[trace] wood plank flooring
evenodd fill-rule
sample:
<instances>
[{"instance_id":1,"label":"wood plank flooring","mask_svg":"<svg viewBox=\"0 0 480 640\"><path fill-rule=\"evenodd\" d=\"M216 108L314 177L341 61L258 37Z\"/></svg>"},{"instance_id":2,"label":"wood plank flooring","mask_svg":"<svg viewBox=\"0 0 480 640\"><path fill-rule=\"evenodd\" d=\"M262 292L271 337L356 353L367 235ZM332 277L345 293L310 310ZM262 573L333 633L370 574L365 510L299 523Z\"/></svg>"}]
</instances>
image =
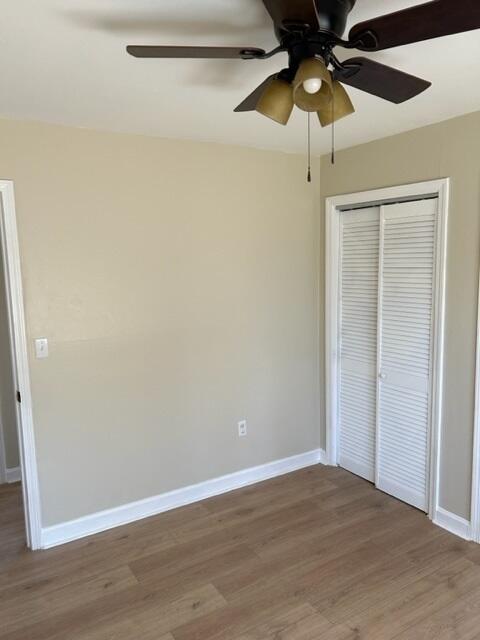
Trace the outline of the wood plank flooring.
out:
<instances>
[{"instance_id":1,"label":"wood plank flooring","mask_svg":"<svg viewBox=\"0 0 480 640\"><path fill-rule=\"evenodd\" d=\"M0 640L452 640L480 639L480 545L467 543L432 525L422 513L374 489L371 485L341 469L316 466L47 551L32 553L24 549L20 486L0 486Z\"/></svg>"}]
</instances>

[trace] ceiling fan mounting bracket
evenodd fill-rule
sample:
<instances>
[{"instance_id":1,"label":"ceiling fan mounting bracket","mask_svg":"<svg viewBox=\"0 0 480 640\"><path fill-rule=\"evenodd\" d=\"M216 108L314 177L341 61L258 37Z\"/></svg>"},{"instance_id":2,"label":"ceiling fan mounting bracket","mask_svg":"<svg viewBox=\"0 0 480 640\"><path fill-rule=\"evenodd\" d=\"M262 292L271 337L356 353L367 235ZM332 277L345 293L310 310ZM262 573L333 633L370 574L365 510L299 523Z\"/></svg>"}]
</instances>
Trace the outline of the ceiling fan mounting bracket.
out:
<instances>
[{"instance_id":1,"label":"ceiling fan mounting bracket","mask_svg":"<svg viewBox=\"0 0 480 640\"><path fill-rule=\"evenodd\" d=\"M345 81L357 74L361 69L362 67L360 63L358 63L347 61L347 64L342 63L332 54L331 61L335 71L334 77L337 77L337 73L341 73L341 77L343 81Z\"/></svg>"},{"instance_id":2,"label":"ceiling fan mounting bracket","mask_svg":"<svg viewBox=\"0 0 480 640\"><path fill-rule=\"evenodd\" d=\"M289 57L289 68L295 70L305 58L318 57L322 58L327 64L330 60L331 53L338 40L333 33L326 31L321 31L313 32L297 30L284 35L279 46L267 52L257 49L245 49L241 51L240 55L242 59L247 60L255 59L260 60L268 59L282 52L287 52Z\"/></svg>"},{"instance_id":3,"label":"ceiling fan mounting bracket","mask_svg":"<svg viewBox=\"0 0 480 640\"><path fill-rule=\"evenodd\" d=\"M372 30L368 30L363 32L353 40L346 41L341 39L337 39L336 44L337 45L347 49L357 49L365 51L375 51L379 45L379 41L377 35Z\"/></svg>"},{"instance_id":4,"label":"ceiling fan mounting bracket","mask_svg":"<svg viewBox=\"0 0 480 640\"><path fill-rule=\"evenodd\" d=\"M256 59L261 60L268 59L281 52L284 52L286 49L281 45L268 52L263 51L256 49L245 49L240 52L240 57L244 60L249 60Z\"/></svg>"}]
</instances>

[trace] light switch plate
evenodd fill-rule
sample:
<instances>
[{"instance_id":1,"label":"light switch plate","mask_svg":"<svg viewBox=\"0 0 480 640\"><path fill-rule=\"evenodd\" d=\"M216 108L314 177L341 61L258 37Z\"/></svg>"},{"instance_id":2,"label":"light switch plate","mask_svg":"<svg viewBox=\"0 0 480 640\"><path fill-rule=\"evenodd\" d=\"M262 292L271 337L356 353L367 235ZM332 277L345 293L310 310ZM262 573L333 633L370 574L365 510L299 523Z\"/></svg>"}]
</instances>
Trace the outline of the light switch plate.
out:
<instances>
[{"instance_id":1,"label":"light switch plate","mask_svg":"<svg viewBox=\"0 0 480 640\"><path fill-rule=\"evenodd\" d=\"M49 354L48 345L48 338L39 338L35 340L35 350L36 358L39 359L47 358Z\"/></svg>"},{"instance_id":2,"label":"light switch plate","mask_svg":"<svg viewBox=\"0 0 480 640\"><path fill-rule=\"evenodd\" d=\"M241 420L243 421L238 422L238 433L239 437L243 437L247 436L247 421L245 420Z\"/></svg>"}]
</instances>

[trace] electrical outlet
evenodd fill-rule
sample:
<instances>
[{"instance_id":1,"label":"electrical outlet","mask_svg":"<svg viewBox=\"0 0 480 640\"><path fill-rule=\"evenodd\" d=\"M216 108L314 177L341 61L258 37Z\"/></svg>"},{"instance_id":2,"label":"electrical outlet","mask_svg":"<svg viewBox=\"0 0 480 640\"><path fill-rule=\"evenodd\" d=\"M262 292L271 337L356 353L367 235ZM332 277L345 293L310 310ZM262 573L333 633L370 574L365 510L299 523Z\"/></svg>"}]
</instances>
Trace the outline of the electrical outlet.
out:
<instances>
[{"instance_id":1,"label":"electrical outlet","mask_svg":"<svg viewBox=\"0 0 480 640\"><path fill-rule=\"evenodd\" d=\"M238 422L238 433L239 437L243 437L247 436L247 424L246 420L245 420Z\"/></svg>"}]
</instances>

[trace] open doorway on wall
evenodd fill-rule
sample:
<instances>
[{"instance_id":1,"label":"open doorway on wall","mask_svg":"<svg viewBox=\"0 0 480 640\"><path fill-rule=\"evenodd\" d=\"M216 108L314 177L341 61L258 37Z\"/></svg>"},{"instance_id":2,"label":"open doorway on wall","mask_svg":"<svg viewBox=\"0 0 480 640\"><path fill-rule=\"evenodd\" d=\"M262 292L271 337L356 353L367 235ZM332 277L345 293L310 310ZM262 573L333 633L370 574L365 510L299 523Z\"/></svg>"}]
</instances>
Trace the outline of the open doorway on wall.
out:
<instances>
[{"instance_id":1,"label":"open doorway on wall","mask_svg":"<svg viewBox=\"0 0 480 640\"><path fill-rule=\"evenodd\" d=\"M9 308L3 246L0 245L1 258L0 263L0 549L6 549L11 550L25 545L25 526L23 508L18 430L17 405L18 400L13 362L13 347L10 330Z\"/></svg>"},{"instance_id":2,"label":"open doorway on wall","mask_svg":"<svg viewBox=\"0 0 480 640\"><path fill-rule=\"evenodd\" d=\"M21 473L18 430L18 403L13 344L10 327L10 319L9 300L7 294L8 287L4 246L3 241L0 245L0 548L3 554L10 553L25 546L25 523L21 482ZM3 218L3 205L0 201L1 212Z\"/></svg>"},{"instance_id":3,"label":"open doorway on wall","mask_svg":"<svg viewBox=\"0 0 480 640\"><path fill-rule=\"evenodd\" d=\"M41 534L38 480L35 450L28 356L22 281L13 182L8 180L0 180L0 555L11 554L26 548L37 549L41 547Z\"/></svg>"}]
</instances>

